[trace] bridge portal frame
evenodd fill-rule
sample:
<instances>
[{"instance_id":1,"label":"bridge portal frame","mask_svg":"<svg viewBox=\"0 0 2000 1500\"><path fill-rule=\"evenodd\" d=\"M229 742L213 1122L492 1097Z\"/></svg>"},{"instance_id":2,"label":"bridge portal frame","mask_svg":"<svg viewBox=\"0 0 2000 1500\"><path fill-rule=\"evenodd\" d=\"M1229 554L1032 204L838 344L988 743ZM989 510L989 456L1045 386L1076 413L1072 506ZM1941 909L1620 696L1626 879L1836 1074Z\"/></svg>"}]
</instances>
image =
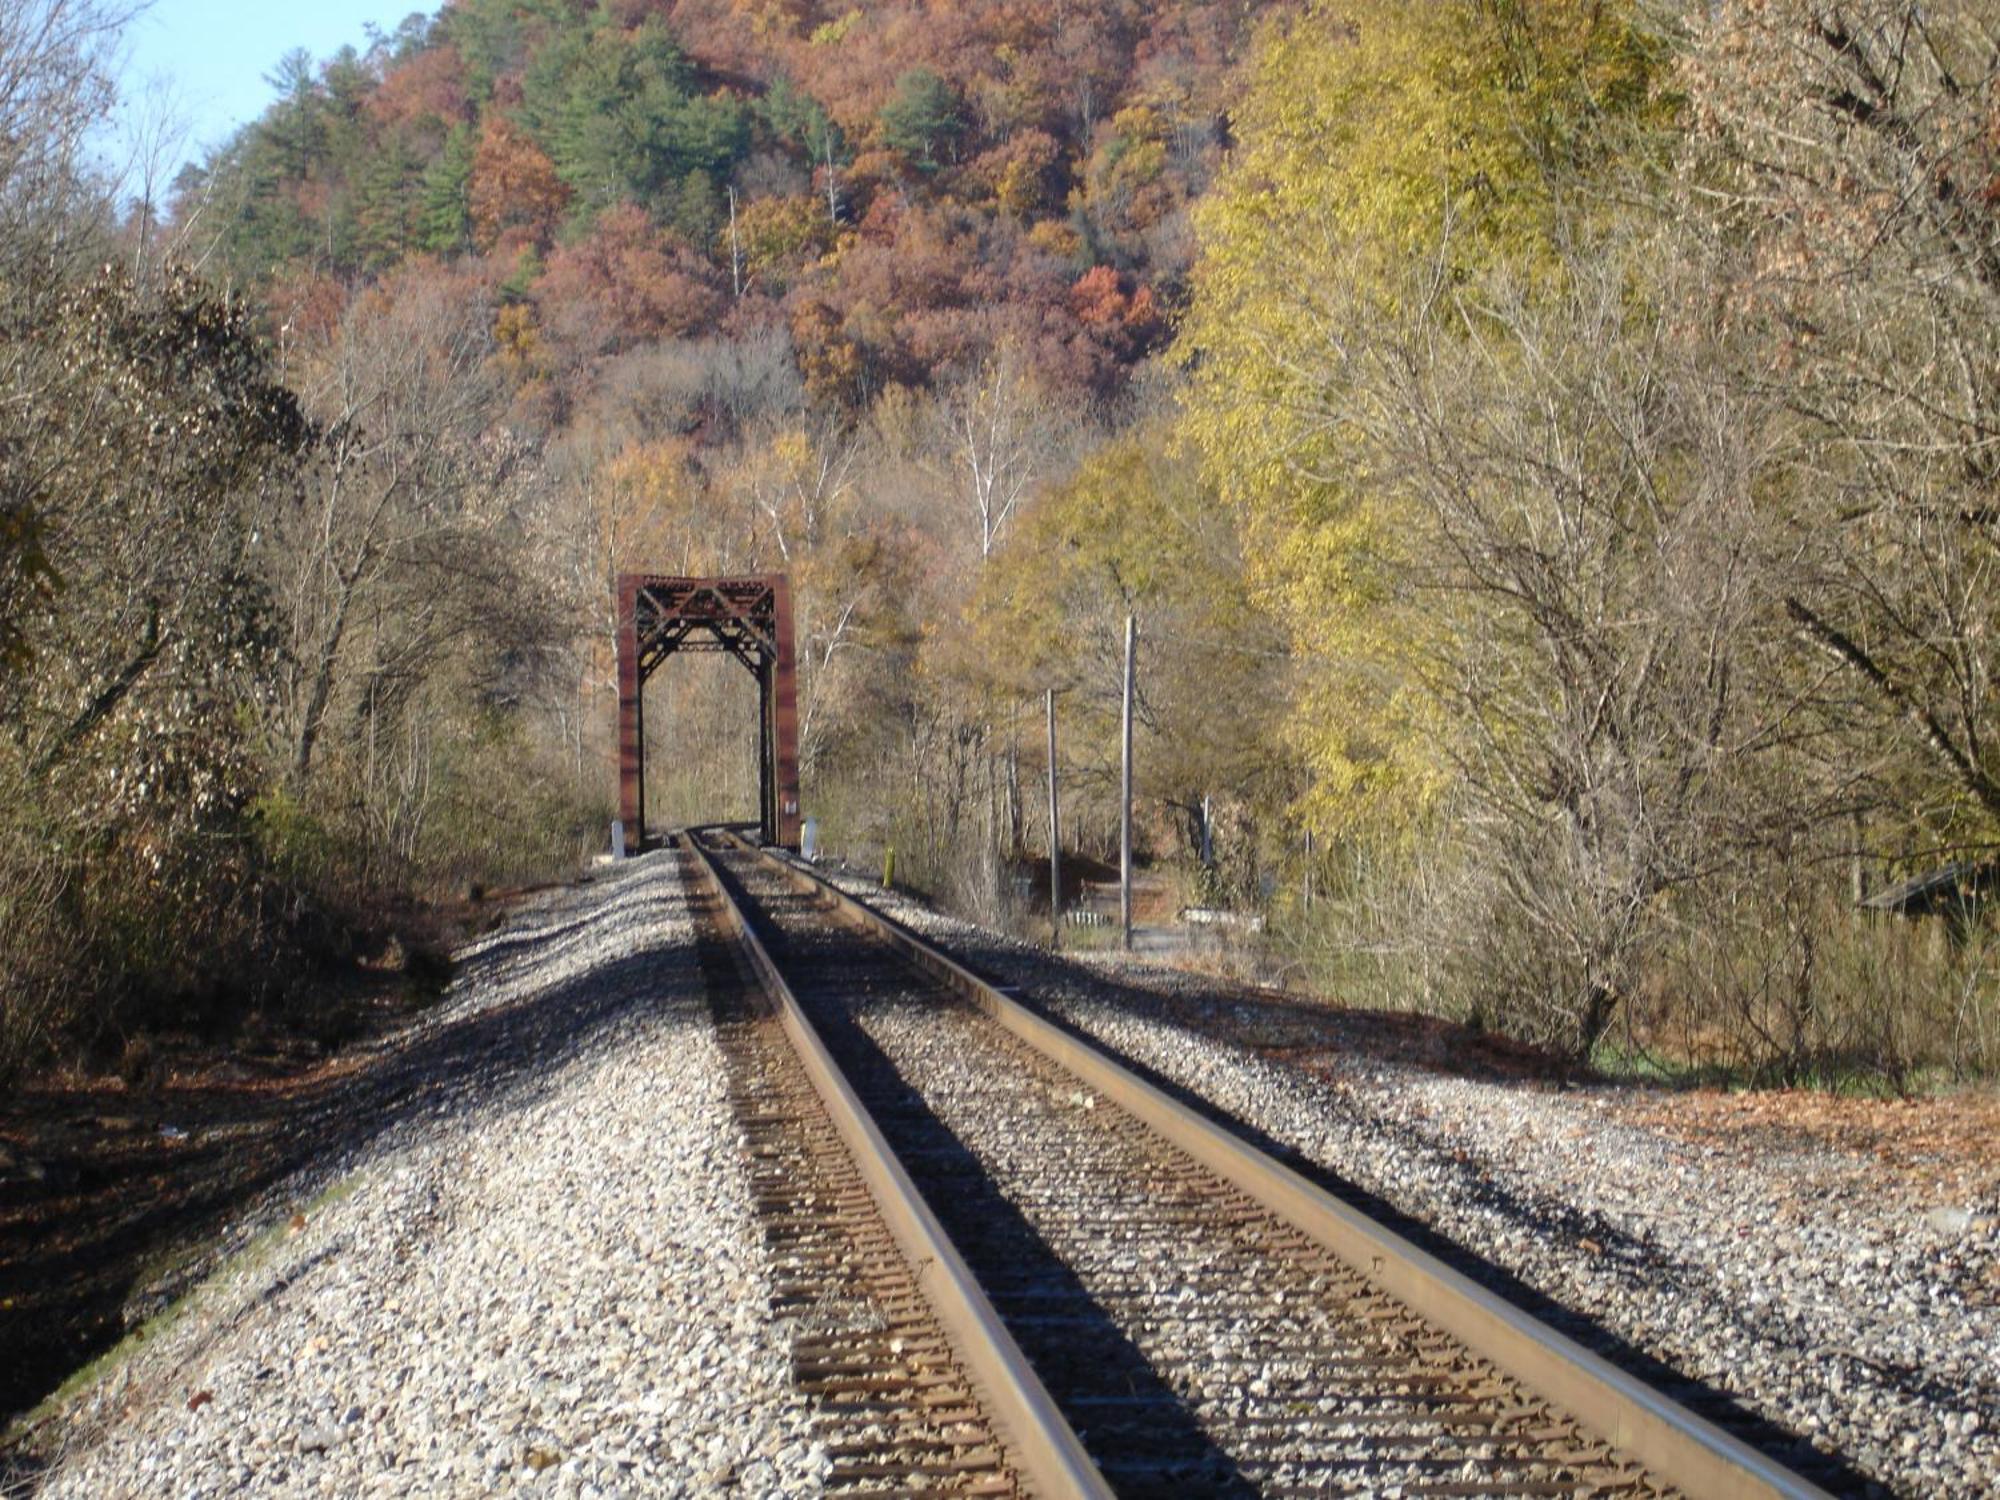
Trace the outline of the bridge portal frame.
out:
<instances>
[{"instance_id":1,"label":"bridge portal frame","mask_svg":"<svg viewBox=\"0 0 2000 1500\"><path fill-rule=\"evenodd\" d=\"M627 847L635 852L646 847L644 685L666 660L681 652L727 652L750 671L759 688L760 831L763 841L797 851L800 840L795 648L788 579L784 574L699 578L623 572L617 579L618 762L620 814L627 832Z\"/></svg>"}]
</instances>

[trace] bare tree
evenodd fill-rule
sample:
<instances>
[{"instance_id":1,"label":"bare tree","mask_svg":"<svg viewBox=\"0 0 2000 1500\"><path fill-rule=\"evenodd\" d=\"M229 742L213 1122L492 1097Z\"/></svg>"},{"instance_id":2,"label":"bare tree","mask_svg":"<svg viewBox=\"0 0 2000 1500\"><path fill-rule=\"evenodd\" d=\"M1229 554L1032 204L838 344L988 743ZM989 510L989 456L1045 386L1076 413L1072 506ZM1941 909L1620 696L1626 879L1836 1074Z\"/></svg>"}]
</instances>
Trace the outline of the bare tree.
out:
<instances>
[{"instance_id":1,"label":"bare tree","mask_svg":"<svg viewBox=\"0 0 2000 1500\"><path fill-rule=\"evenodd\" d=\"M289 668L284 682L283 711L291 779L301 787L311 779L318 747L344 690L357 694L358 724L388 712L430 663L513 597L507 560L514 540L497 505L513 456L485 436L497 394L486 369L488 322L483 305L440 280L410 279L361 298L345 317L329 348L307 357L301 367L307 407L322 428L316 459L297 504L276 518L268 542L286 622Z\"/></svg>"},{"instance_id":2,"label":"bare tree","mask_svg":"<svg viewBox=\"0 0 2000 1500\"><path fill-rule=\"evenodd\" d=\"M1018 510L1048 477L1051 465L1066 445L1074 426L1039 384L1022 351L1013 343L1006 343L941 393L938 404L944 470L975 531L980 559L989 557Z\"/></svg>"},{"instance_id":3,"label":"bare tree","mask_svg":"<svg viewBox=\"0 0 2000 1500\"><path fill-rule=\"evenodd\" d=\"M104 54L128 14L122 8L89 0L27 0L0 10L0 450L10 450L23 461L0 473L0 673L25 662L24 616L44 599L53 582L40 494L51 472L34 458L33 430L43 425L63 371L37 332L45 328L88 254L101 243L110 194L88 168L84 146L87 133L101 122L115 96Z\"/></svg>"},{"instance_id":4,"label":"bare tree","mask_svg":"<svg viewBox=\"0 0 2000 1500\"><path fill-rule=\"evenodd\" d=\"M1858 746L1903 745L1908 778L1903 822L1932 840L1989 842L2000 834L2000 658L2000 503L2000 198L1992 189L2000 177L2000 27L1990 6L1971 0L1727 1L1698 19L1684 70L1696 126L1678 207L1720 281L1718 299L1741 335L1726 378L1779 404L1790 414L1789 444L1767 490L1797 564L1782 598L1788 624L1808 654L1839 672L1848 692L1821 700Z\"/></svg>"},{"instance_id":5,"label":"bare tree","mask_svg":"<svg viewBox=\"0 0 2000 1500\"><path fill-rule=\"evenodd\" d=\"M811 421L774 430L740 465L742 483L752 507L764 518L781 560L788 564L818 548L829 536L835 518L852 495L860 446L857 434L834 414L824 413Z\"/></svg>"},{"instance_id":6,"label":"bare tree","mask_svg":"<svg viewBox=\"0 0 2000 1500\"><path fill-rule=\"evenodd\" d=\"M1812 824L1813 807L1773 803L1761 760L1780 739L1789 706L1759 656L1772 631L1770 551L1756 499L1767 459L1768 405L1714 380L1708 332L1669 315L1700 291L1680 280L1679 259L1649 228L1589 233L1534 275L1454 275L1445 250L1397 315L1357 316L1345 325L1350 401L1343 413L1361 460L1397 502L1399 581L1430 628L1415 668L1454 779L1443 815L1467 873L1435 884L1452 909L1437 914L1437 930L1455 935L1465 999L1517 1029L1587 1057L1657 958L1675 904L1704 883L1737 879L1768 840Z\"/></svg>"},{"instance_id":7,"label":"bare tree","mask_svg":"<svg viewBox=\"0 0 2000 1500\"><path fill-rule=\"evenodd\" d=\"M21 0L0 10L0 263L13 281L33 259L76 244L110 197L85 164L85 141L107 116L116 96L105 54L133 11L130 7L93 0Z\"/></svg>"}]
</instances>

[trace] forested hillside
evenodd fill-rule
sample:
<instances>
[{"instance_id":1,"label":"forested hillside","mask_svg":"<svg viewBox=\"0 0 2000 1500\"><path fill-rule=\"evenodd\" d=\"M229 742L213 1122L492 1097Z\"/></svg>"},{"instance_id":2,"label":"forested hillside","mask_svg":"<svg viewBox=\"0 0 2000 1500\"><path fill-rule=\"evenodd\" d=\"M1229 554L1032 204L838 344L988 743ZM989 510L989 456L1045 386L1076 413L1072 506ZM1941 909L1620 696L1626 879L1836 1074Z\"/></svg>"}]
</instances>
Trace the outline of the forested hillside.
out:
<instances>
[{"instance_id":1,"label":"forested hillside","mask_svg":"<svg viewBox=\"0 0 2000 1500\"><path fill-rule=\"evenodd\" d=\"M782 566L800 580L806 648L803 749L824 812L843 795L842 755L863 772L840 830L903 845L905 870L994 897L998 739L989 680L1021 664L964 622L1012 527L1090 451L1164 407L1162 380L1140 374L1164 344L1194 256L1188 210L1222 159L1229 88L1257 16L1245 5L799 8L467 2L322 64L294 55L280 69L281 100L213 162L178 183L170 229L205 245L210 265L261 307L283 357L299 370L416 299L478 306L489 325L487 433L535 455L536 564L594 624L566 687L576 761L600 784L609 578L622 565L728 571ZM672 807L687 813L743 793L748 757L712 753ZM746 728L724 683L696 688L682 718L722 716L733 748ZM888 754L921 791L915 824L897 828L875 806L905 801L877 776ZM1215 781L1197 756L1173 791L1192 809ZM1009 777L1004 845L1023 839L1017 767ZM1212 517L1222 554L1198 560L1234 577L1227 518ZM1040 647L1071 633L1074 618L1046 618ZM1047 684L1032 672L1015 685L1024 704ZM1124 501L1104 494L1110 525Z\"/></svg>"},{"instance_id":2,"label":"forested hillside","mask_svg":"<svg viewBox=\"0 0 2000 1500\"><path fill-rule=\"evenodd\" d=\"M1185 209L1210 178L1224 144L1226 83L1254 9L1241 3L920 5L586 4L466 0L324 65L293 55L278 72L283 98L209 167L180 183L179 215L215 218L220 266L279 305L327 315L356 283L422 257L474 263L511 310L505 339L546 421L564 422L591 403L590 362L663 339L782 335L813 404L860 412L891 385L930 386L1009 342L1065 400L1116 395L1132 363L1160 343L1193 254Z\"/></svg>"},{"instance_id":3,"label":"forested hillside","mask_svg":"<svg viewBox=\"0 0 2000 1500\"><path fill-rule=\"evenodd\" d=\"M188 1011L237 1016L244 955L325 944L391 893L427 896L573 868L610 818L611 581L620 569L790 573L799 599L804 795L831 842L990 918L1011 915L1020 861L1039 852L1040 697L1058 693L1071 839L1100 854L1115 838L1116 685L1123 617L1139 617L1141 834L1185 896L1267 909L1289 971L1356 1003L1421 1006L1586 1056L1712 1061L1780 1077L1992 1068L2000 1047L1985 891L2000 829L1994 584L2000 415L2000 46L1976 0L1509 0L799 5L780 0L458 0L330 59L285 58L276 103L158 203L134 207L88 168L78 142L104 97L108 15L86 0L35 0L1 30L0 327L0 807L6 1067ZM649 716L663 817L745 815L753 805L752 694L727 661L662 675ZM1948 866L1945 922L1859 913L1855 899Z\"/></svg>"}]
</instances>

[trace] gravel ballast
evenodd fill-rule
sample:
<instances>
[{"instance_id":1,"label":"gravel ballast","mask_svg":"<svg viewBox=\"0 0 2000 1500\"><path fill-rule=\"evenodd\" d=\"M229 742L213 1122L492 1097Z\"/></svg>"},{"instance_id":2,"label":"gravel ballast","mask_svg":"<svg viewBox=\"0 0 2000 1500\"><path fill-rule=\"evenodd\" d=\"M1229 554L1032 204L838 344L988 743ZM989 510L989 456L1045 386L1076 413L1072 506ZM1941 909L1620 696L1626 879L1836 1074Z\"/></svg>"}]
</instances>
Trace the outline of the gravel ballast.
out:
<instances>
[{"instance_id":1,"label":"gravel ballast","mask_svg":"<svg viewBox=\"0 0 2000 1500\"><path fill-rule=\"evenodd\" d=\"M58 1452L38 1491L49 1496L483 1494L531 1485L553 1494L814 1494L826 1473L769 1309L770 1283L674 855L661 853L545 898L466 950L448 996L377 1061L409 1078L373 1139L271 1194L229 1241L239 1252L144 1340L42 1419L35 1449ZM1582 1320L1585 1341L1657 1360L1845 1461L1844 1489L1966 1500L2000 1494L2000 1187L1990 1161L1889 1162L1807 1137L1730 1140L1676 1127L1676 1096L1656 1090L1467 1077L1344 1041L1343 1016L1190 974L1111 960L1070 963L854 884L1037 1003L1419 1222Z\"/></svg>"},{"instance_id":2,"label":"gravel ballast","mask_svg":"<svg viewBox=\"0 0 2000 1500\"><path fill-rule=\"evenodd\" d=\"M1121 1493L1173 1496L1324 1493L1388 1498L1462 1486L1465 1494L1577 1489L1634 1496L1661 1493L1633 1468L1408 1311L1387 1306L1354 1271L1332 1264L1244 1197L970 1004L847 929L806 919L798 903L754 875L744 880L777 935L774 954L849 1077L1091 1456ZM1512 1413L1490 1422L1441 1420L1453 1408Z\"/></svg>"},{"instance_id":3,"label":"gravel ballast","mask_svg":"<svg viewBox=\"0 0 2000 1500\"><path fill-rule=\"evenodd\" d=\"M324 1177L330 1191L302 1179L268 1231L192 1296L170 1325L73 1401L57 1419L71 1437L39 1493L54 1496L289 1494L481 1495L527 1486L558 1495L815 1493L827 1462L790 1390L787 1351L769 1316L769 1280L674 854L658 854L543 902L467 950L451 993L418 1029L432 1040L464 1028L472 1074L436 1077L416 1109Z\"/></svg>"},{"instance_id":4,"label":"gravel ballast","mask_svg":"<svg viewBox=\"0 0 2000 1500\"><path fill-rule=\"evenodd\" d=\"M1293 1001L1271 1004L1241 986L1113 957L1068 963L856 880L842 885L952 948L1021 995L1381 1200L1574 1315L1567 1329L1613 1356L1657 1361L1844 1461L1845 1468L1817 1468L1805 1450L1785 1454L1839 1491L1980 1500L2000 1493L2000 1201L1993 1172L1917 1171L1809 1141L1729 1149L1665 1128L1674 1096L1661 1090L1468 1078L1340 1044L1337 1011L1318 1023ZM1271 1058L1271 1048L1310 1060L1310 1067Z\"/></svg>"}]
</instances>

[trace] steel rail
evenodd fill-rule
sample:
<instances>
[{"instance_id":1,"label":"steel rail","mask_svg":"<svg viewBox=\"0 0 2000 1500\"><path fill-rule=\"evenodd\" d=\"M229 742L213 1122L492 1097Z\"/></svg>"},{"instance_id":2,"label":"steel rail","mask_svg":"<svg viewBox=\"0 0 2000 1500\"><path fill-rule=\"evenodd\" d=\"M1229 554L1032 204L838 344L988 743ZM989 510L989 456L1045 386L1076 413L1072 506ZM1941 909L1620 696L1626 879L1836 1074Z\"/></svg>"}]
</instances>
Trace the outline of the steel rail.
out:
<instances>
[{"instance_id":1,"label":"steel rail","mask_svg":"<svg viewBox=\"0 0 2000 1500\"><path fill-rule=\"evenodd\" d=\"M1009 1031L1351 1266L1371 1282L1635 1459L1657 1478L1700 1500L1831 1500L1824 1490L1478 1284L1408 1240L1146 1082L1095 1046L1038 1015L906 927L798 865L724 832L731 845L781 871L793 887L822 901L852 925L873 934L974 1004Z\"/></svg>"},{"instance_id":2,"label":"steel rail","mask_svg":"<svg viewBox=\"0 0 2000 1500\"><path fill-rule=\"evenodd\" d=\"M1046 1500L1108 1500L1114 1494L839 1069L698 839L691 833L682 840L769 999L786 1034L939 1321L1029 1489ZM740 847L750 848L732 833L724 833Z\"/></svg>"}]
</instances>

